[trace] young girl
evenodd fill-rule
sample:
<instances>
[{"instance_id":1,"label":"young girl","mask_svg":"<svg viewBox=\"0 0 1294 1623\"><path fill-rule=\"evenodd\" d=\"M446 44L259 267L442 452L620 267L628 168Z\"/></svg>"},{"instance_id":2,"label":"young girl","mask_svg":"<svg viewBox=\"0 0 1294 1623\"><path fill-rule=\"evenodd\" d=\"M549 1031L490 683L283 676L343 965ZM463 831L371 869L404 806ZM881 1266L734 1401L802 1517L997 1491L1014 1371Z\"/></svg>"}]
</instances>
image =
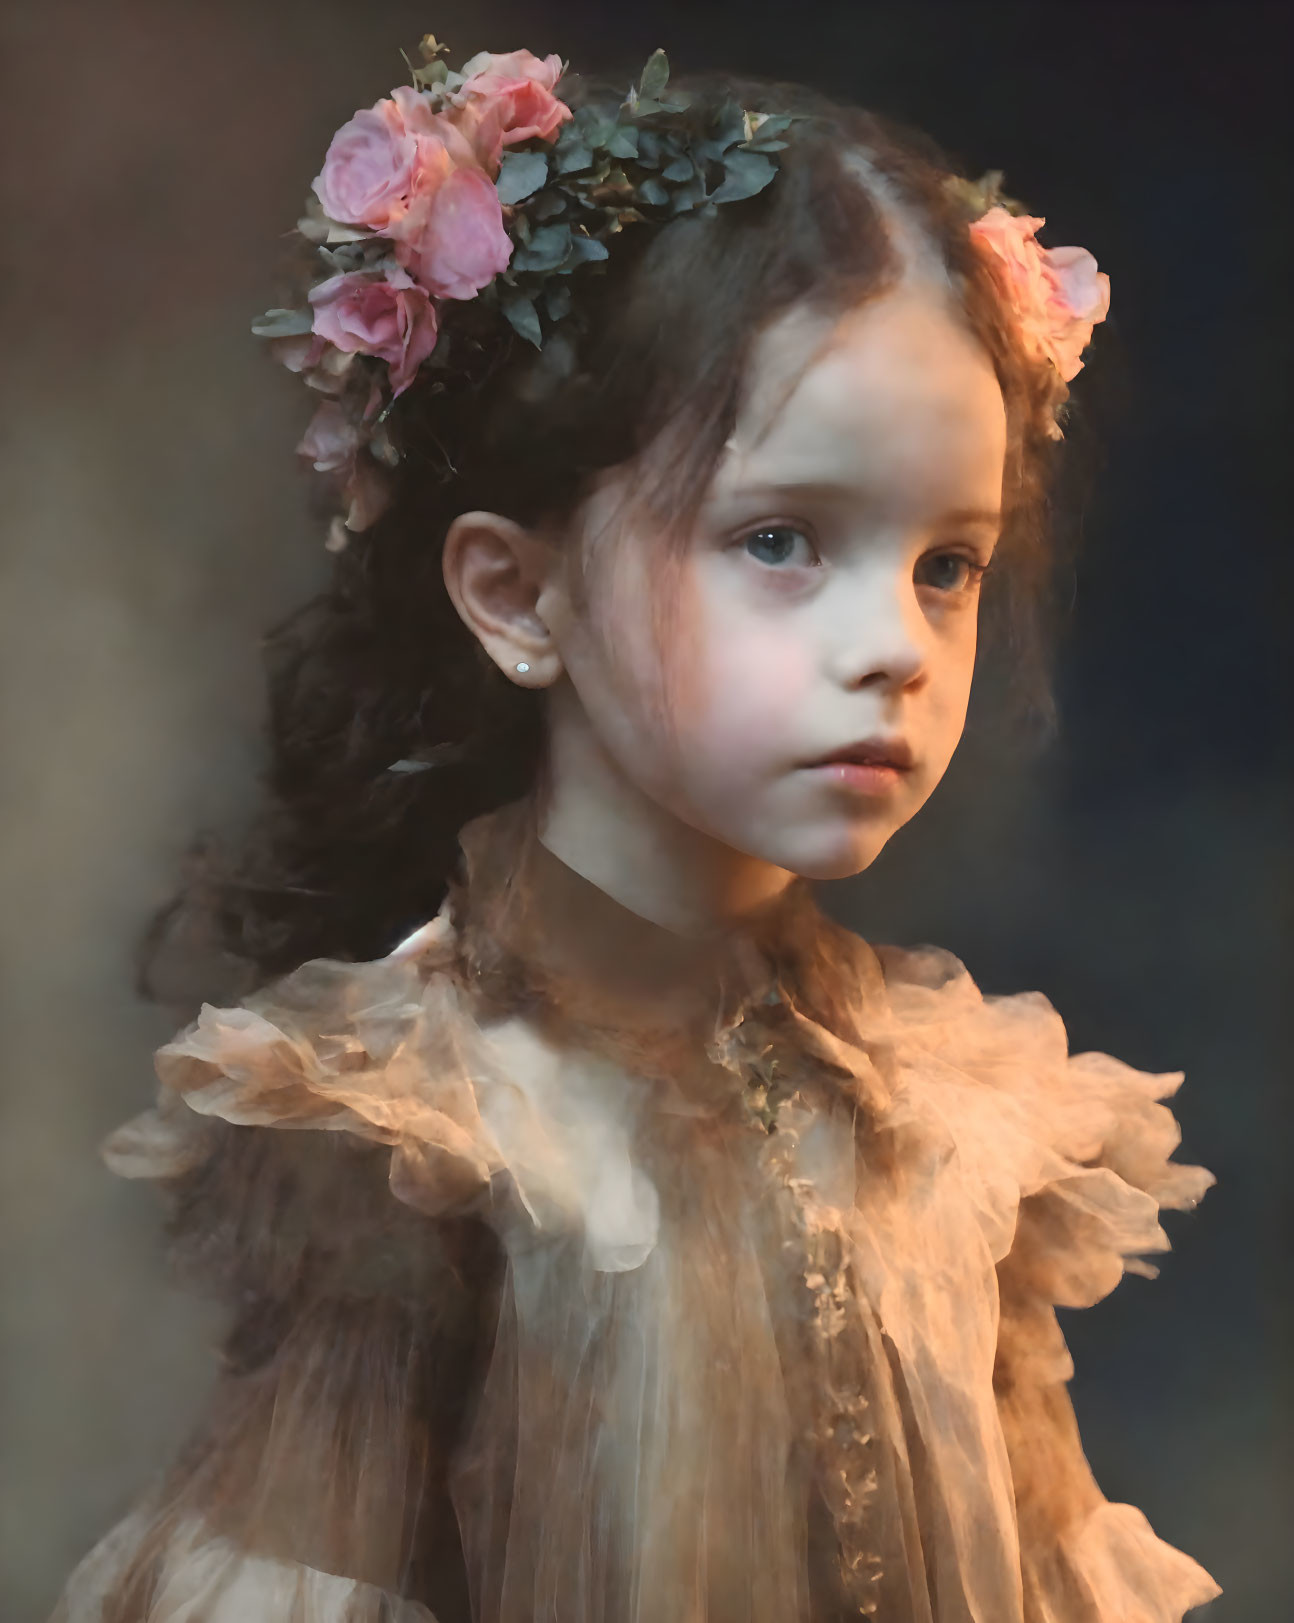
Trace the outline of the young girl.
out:
<instances>
[{"instance_id":1,"label":"young girl","mask_svg":"<svg viewBox=\"0 0 1294 1623\"><path fill-rule=\"evenodd\" d=\"M1038 245L1042 220L954 171L928 140L790 85L708 78L674 85L658 52L629 96L520 51L447 68L430 37L413 78L337 131L300 228L310 255L303 298L256 327L318 393L303 451L342 486L331 585L272 639L270 802L244 860L201 870L149 944L159 958L206 926L235 976L158 1057L158 1105L107 1143L113 1169L164 1184L178 1258L228 1297L232 1318L210 1411L157 1488L81 1562L55 1615L71 1623L836 1623L1166 1623L1220 1593L1206 1572L1093 1482L1065 1387L1073 1369L1053 1309L1093 1304L1167 1243L1158 1210L1195 1205L1213 1176L1169 1159L1180 1133L1163 1099L1181 1080L1068 1049L1064 1025L1042 994L987 998L948 952L869 946L817 910L809 882L859 873L933 793L962 734L980 629L1020 646L1047 574L1042 518L1069 384L1110 294L1089 253Z\"/></svg>"}]
</instances>

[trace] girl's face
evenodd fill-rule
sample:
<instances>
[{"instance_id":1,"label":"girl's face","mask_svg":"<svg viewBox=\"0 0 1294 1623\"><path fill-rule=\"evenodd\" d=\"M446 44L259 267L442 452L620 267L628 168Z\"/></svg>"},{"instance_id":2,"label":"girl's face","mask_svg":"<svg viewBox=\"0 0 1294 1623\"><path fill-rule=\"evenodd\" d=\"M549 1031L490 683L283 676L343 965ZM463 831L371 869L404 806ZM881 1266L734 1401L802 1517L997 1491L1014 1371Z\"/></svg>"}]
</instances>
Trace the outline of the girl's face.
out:
<instances>
[{"instance_id":1,"label":"girl's face","mask_svg":"<svg viewBox=\"0 0 1294 1623\"><path fill-rule=\"evenodd\" d=\"M615 804L640 794L693 830L780 868L821 880L859 872L922 806L944 774L963 730L975 656L979 590L998 532L1007 432L1003 400L990 361L934 288L908 286L846 315L828 331L796 311L766 332L756 352L745 410L714 480L685 564L684 595L666 653L682 681L672 729L652 705L659 669L644 608L653 554L649 536L621 531L609 597L596 592L589 615L547 613L569 682L552 694L555 749L572 760L589 756L562 743L562 729L583 728L617 781ZM865 740L897 745L911 765L888 773L851 772L812 764ZM596 526L616 505L615 477L589 503L584 518Z\"/></svg>"}]
</instances>

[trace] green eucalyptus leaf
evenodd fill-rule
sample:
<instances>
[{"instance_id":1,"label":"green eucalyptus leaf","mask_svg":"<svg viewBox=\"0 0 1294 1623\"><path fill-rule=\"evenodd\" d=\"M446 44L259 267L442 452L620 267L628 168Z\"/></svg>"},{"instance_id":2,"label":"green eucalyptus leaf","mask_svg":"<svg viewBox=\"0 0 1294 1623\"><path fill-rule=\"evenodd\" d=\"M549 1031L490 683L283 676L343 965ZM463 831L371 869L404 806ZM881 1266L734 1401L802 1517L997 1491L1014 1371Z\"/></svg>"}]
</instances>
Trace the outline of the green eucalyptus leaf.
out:
<instances>
[{"instance_id":1,"label":"green eucalyptus leaf","mask_svg":"<svg viewBox=\"0 0 1294 1623\"><path fill-rule=\"evenodd\" d=\"M716 115L715 124L710 133L710 138L721 152L726 151L728 147L745 140L747 132L745 111L736 100L727 100L721 107Z\"/></svg>"},{"instance_id":2,"label":"green eucalyptus leaf","mask_svg":"<svg viewBox=\"0 0 1294 1623\"><path fill-rule=\"evenodd\" d=\"M578 126L576 137L595 150L604 149L618 127L615 121L606 117L595 108L579 109L587 115ZM575 121L571 121L562 127L564 132L570 129Z\"/></svg>"},{"instance_id":3,"label":"green eucalyptus leaf","mask_svg":"<svg viewBox=\"0 0 1294 1623\"><path fill-rule=\"evenodd\" d=\"M443 83L447 79L448 69L446 63L437 59L413 71L413 82L420 89L428 89Z\"/></svg>"},{"instance_id":4,"label":"green eucalyptus leaf","mask_svg":"<svg viewBox=\"0 0 1294 1623\"><path fill-rule=\"evenodd\" d=\"M368 230L329 220L325 220L325 232L321 240L329 245L354 243L369 240L373 234Z\"/></svg>"},{"instance_id":5,"label":"green eucalyptus leaf","mask_svg":"<svg viewBox=\"0 0 1294 1623\"><path fill-rule=\"evenodd\" d=\"M766 141L755 140L744 144L739 150L758 152L768 152L784 150L789 146L787 141L776 139L770 139Z\"/></svg>"},{"instance_id":6,"label":"green eucalyptus leaf","mask_svg":"<svg viewBox=\"0 0 1294 1623\"><path fill-rule=\"evenodd\" d=\"M637 195L640 200L648 205L660 207L668 203L670 195L668 190L661 181L652 176L649 176L638 185Z\"/></svg>"},{"instance_id":7,"label":"green eucalyptus leaf","mask_svg":"<svg viewBox=\"0 0 1294 1623\"><path fill-rule=\"evenodd\" d=\"M669 78L669 66L668 59L663 49L658 48L652 54L644 68L638 86L638 92L640 100L640 111L643 100L658 99L667 86Z\"/></svg>"},{"instance_id":8,"label":"green eucalyptus leaf","mask_svg":"<svg viewBox=\"0 0 1294 1623\"><path fill-rule=\"evenodd\" d=\"M572 245L572 234L570 224L541 225L532 232L529 243L515 249L509 267L519 271L547 272L556 269L566 257Z\"/></svg>"},{"instance_id":9,"label":"green eucalyptus leaf","mask_svg":"<svg viewBox=\"0 0 1294 1623\"><path fill-rule=\"evenodd\" d=\"M562 214L567 209L567 198L555 188L542 193L531 203L525 213L532 219L541 222Z\"/></svg>"},{"instance_id":10,"label":"green eucalyptus leaf","mask_svg":"<svg viewBox=\"0 0 1294 1623\"><path fill-rule=\"evenodd\" d=\"M691 181L676 188L670 200L671 213L676 215L697 207L705 201L706 195L704 180L698 175Z\"/></svg>"},{"instance_id":11,"label":"green eucalyptus leaf","mask_svg":"<svg viewBox=\"0 0 1294 1623\"><path fill-rule=\"evenodd\" d=\"M596 238L574 234L571 239L569 254L557 268L559 274L567 275L581 264L606 260L609 256L609 251L604 243Z\"/></svg>"},{"instance_id":12,"label":"green eucalyptus leaf","mask_svg":"<svg viewBox=\"0 0 1294 1623\"><path fill-rule=\"evenodd\" d=\"M507 152L503 156L495 187L502 204L515 204L530 196L543 186L548 177L548 154L541 152Z\"/></svg>"},{"instance_id":13,"label":"green eucalyptus leaf","mask_svg":"<svg viewBox=\"0 0 1294 1623\"><path fill-rule=\"evenodd\" d=\"M711 195L711 202L724 203L745 199L758 193L768 185L776 172L775 164L767 157L738 149L728 154L725 160L725 179Z\"/></svg>"},{"instance_id":14,"label":"green eucalyptus leaf","mask_svg":"<svg viewBox=\"0 0 1294 1623\"><path fill-rule=\"evenodd\" d=\"M657 149L661 164L664 165L676 158L691 154L688 138L684 132L667 128L657 133Z\"/></svg>"},{"instance_id":15,"label":"green eucalyptus leaf","mask_svg":"<svg viewBox=\"0 0 1294 1623\"><path fill-rule=\"evenodd\" d=\"M794 120L793 115L771 115L761 119L754 129L752 139L756 141L779 136L788 130Z\"/></svg>"},{"instance_id":16,"label":"green eucalyptus leaf","mask_svg":"<svg viewBox=\"0 0 1294 1623\"><path fill-rule=\"evenodd\" d=\"M693 144L692 152L699 161L722 161L731 147L744 141L746 134L745 112L737 102L730 100L724 103L711 120L707 136Z\"/></svg>"},{"instance_id":17,"label":"green eucalyptus leaf","mask_svg":"<svg viewBox=\"0 0 1294 1623\"><path fill-rule=\"evenodd\" d=\"M640 128L637 132L638 142L638 161L641 166L652 168L660 164L663 148L663 137L658 131Z\"/></svg>"},{"instance_id":18,"label":"green eucalyptus leaf","mask_svg":"<svg viewBox=\"0 0 1294 1623\"><path fill-rule=\"evenodd\" d=\"M622 159L638 157L640 152L640 132L632 125L616 125L611 127L611 132L603 144L607 153L614 157Z\"/></svg>"},{"instance_id":19,"label":"green eucalyptus leaf","mask_svg":"<svg viewBox=\"0 0 1294 1623\"><path fill-rule=\"evenodd\" d=\"M312 198L313 207L308 206L309 211L298 220L296 229L307 240L316 244L326 243L328 236L328 223L316 201Z\"/></svg>"},{"instance_id":20,"label":"green eucalyptus leaf","mask_svg":"<svg viewBox=\"0 0 1294 1623\"><path fill-rule=\"evenodd\" d=\"M290 310L275 307L252 321L251 330L255 336L270 338L293 336L310 333L313 329L313 312L309 310Z\"/></svg>"},{"instance_id":21,"label":"green eucalyptus leaf","mask_svg":"<svg viewBox=\"0 0 1294 1623\"><path fill-rule=\"evenodd\" d=\"M687 181L692 178L696 171L695 165L690 156L684 155L674 159L662 172L662 177L666 180L677 182Z\"/></svg>"},{"instance_id":22,"label":"green eucalyptus leaf","mask_svg":"<svg viewBox=\"0 0 1294 1623\"><path fill-rule=\"evenodd\" d=\"M359 261L355 254L353 245L342 245L335 250L321 245L318 249L318 255L322 262L335 274L343 273L356 269Z\"/></svg>"},{"instance_id":23,"label":"green eucalyptus leaf","mask_svg":"<svg viewBox=\"0 0 1294 1623\"><path fill-rule=\"evenodd\" d=\"M502 300L502 307L505 315L514 329L537 348L542 348L542 332L537 312L531 298L521 294L514 294Z\"/></svg>"},{"instance_id":24,"label":"green eucalyptus leaf","mask_svg":"<svg viewBox=\"0 0 1294 1623\"><path fill-rule=\"evenodd\" d=\"M569 173L589 169L593 163L593 149L589 144L572 142L567 144L556 155L556 169L558 173Z\"/></svg>"}]
</instances>

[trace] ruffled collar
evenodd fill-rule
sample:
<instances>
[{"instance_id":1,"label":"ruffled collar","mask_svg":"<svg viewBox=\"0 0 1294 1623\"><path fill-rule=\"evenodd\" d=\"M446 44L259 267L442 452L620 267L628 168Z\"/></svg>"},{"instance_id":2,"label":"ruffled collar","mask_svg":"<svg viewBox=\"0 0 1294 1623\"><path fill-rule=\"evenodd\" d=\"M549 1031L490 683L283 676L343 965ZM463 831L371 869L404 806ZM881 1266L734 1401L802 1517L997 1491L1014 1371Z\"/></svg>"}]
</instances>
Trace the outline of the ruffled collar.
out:
<instances>
[{"instance_id":1,"label":"ruffled collar","mask_svg":"<svg viewBox=\"0 0 1294 1623\"><path fill-rule=\"evenodd\" d=\"M794 991L821 919L807 879L795 878L782 892L729 927L701 936L684 936L633 911L558 857L539 839L535 800L527 797L472 820L461 830L462 872L451 883L448 901L464 971L478 995L503 1007L559 1008L581 1024L637 1034L722 1029L736 1022L751 1004L773 1003Z\"/></svg>"}]
</instances>

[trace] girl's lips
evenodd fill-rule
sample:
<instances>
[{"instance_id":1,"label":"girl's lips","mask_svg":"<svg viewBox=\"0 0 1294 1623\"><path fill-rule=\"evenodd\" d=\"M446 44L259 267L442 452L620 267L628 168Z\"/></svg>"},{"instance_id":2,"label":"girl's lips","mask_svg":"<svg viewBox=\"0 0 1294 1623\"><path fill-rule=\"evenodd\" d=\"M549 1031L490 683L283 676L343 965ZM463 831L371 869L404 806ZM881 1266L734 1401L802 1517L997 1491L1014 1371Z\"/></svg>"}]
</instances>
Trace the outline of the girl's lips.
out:
<instances>
[{"instance_id":1,"label":"girl's lips","mask_svg":"<svg viewBox=\"0 0 1294 1623\"><path fill-rule=\"evenodd\" d=\"M809 767L844 763L871 766L887 766L901 770L910 769L915 763L914 753L906 738L898 734L884 735L878 734L841 745L806 763Z\"/></svg>"},{"instance_id":2,"label":"girl's lips","mask_svg":"<svg viewBox=\"0 0 1294 1623\"><path fill-rule=\"evenodd\" d=\"M856 793L866 795L878 795L892 792L904 777L907 769L885 764L860 762L842 759L838 759L815 765L807 769L827 782L835 783Z\"/></svg>"}]
</instances>

